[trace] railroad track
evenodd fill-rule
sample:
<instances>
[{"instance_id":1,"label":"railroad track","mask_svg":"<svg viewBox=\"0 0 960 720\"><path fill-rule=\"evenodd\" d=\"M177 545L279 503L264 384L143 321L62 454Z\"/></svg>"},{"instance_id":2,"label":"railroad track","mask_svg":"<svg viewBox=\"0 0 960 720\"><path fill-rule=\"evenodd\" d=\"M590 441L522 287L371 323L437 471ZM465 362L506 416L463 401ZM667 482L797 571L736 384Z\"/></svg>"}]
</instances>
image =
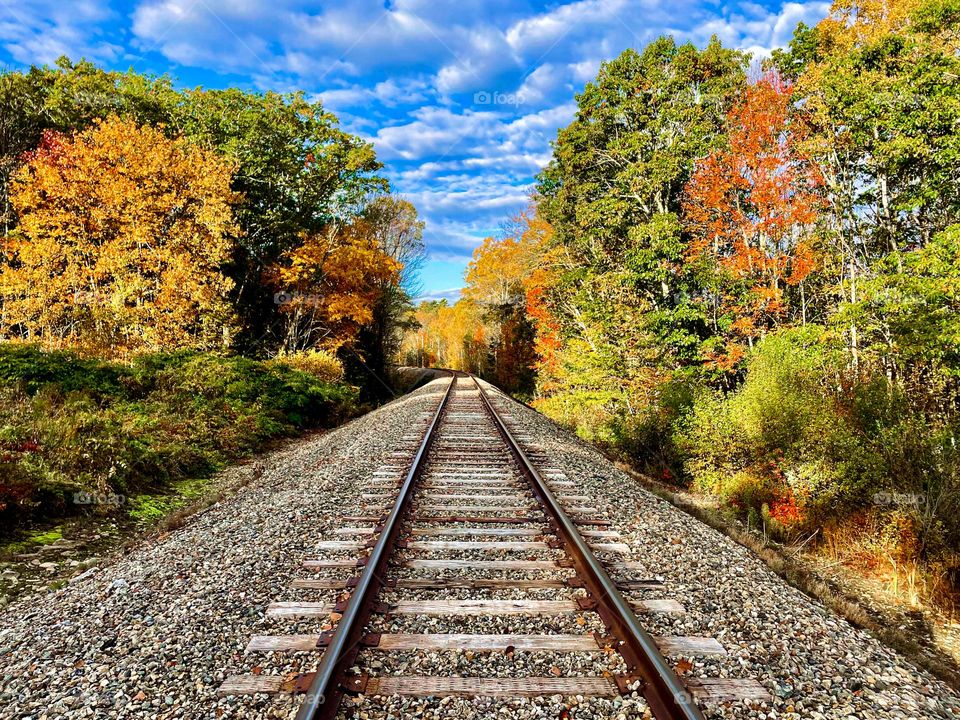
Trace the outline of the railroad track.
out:
<instances>
[{"instance_id":1,"label":"railroad track","mask_svg":"<svg viewBox=\"0 0 960 720\"><path fill-rule=\"evenodd\" d=\"M657 720L702 720L698 703L770 700L765 689L754 680L689 676L693 658L726 653L714 637L652 636L643 629L640 617L686 612L661 582L644 576L608 520L531 441L513 428L505 400L466 374L454 374L436 407L404 435L402 443L370 478L361 496L366 509L359 515L344 515L333 537L317 542L318 557L302 562L308 576L293 581L297 593L333 595L333 600L301 600L271 603L266 614L295 623L318 622L330 629L313 634L261 635L250 638L247 653L320 652L316 671L230 676L218 694L302 693L297 720L332 718L362 710L371 717L390 699L462 697L505 698L612 698L640 694L638 717L648 708ZM686 665L682 680L675 671L678 661ZM397 716L395 704L382 714ZM487 662L470 662L484 654Z\"/></svg>"}]
</instances>

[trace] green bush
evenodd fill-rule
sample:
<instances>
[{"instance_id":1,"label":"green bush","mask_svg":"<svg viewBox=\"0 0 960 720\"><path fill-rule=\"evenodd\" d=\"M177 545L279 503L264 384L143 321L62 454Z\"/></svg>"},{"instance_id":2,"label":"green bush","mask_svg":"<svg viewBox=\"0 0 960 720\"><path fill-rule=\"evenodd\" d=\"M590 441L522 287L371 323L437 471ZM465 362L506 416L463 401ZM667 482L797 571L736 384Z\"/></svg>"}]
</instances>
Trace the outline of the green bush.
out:
<instances>
[{"instance_id":1,"label":"green bush","mask_svg":"<svg viewBox=\"0 0 960 720\"><path fill-rule=\"evenodd\" d=\"M532 405L538 410L562 425L573 430L585 440L603 445L611 445L614 440L612 425L622 398L616 392L591 389L566 389L547 397L536 400Z\"/></svg>"},{"instance_id":2,"label":"green bush","mask_svg":"<svg viewBox=\"0 0 960 720\"><path fill-rule=\"evenodd\" d=\"M685 466L696 485L735 505L760 511L766 503L775 518L779 507L789 519L811 522L867 502L881 481L878 458L870 452L838 393L841 366L822 338L822 329L814 325L773 334L761 341L748 360L746 379L733 393L702 392L696 399L692 411L679 434L678 443L687 457ZM796 506L796 516L790 506Z\"/></svg>"},{"instance_id":3,"label":"green bush","mask_svg":"<svg viewBox=\"0 0 960 720\"><path fill-rule=\"evenodd\" d=\"M640 398L635 399L629 408L625 407L610 420L611 444L647 473L667 482L680 483L684 475L684 455L676 443L676 429L684 420L692 408L696 392L692 379L685 375L679 374L654 386Z\"/></svg>"},{"instance_id":4,"label":"green bush","mask_svg":"<svg viewBox=\"0 0 960 720\"><path fill-rule=\"evenodd\" d=\"M731 393L701 390L676 435L677 446L685 457L684 466L695 486L787 533L802 527L836 523L857 514L879 527L895 518L898 529L908 520L924 556L944 556L960 547L960 452L956 445L957 429L947 415L933 415L911 405L900 384L878 374L854 373L839 360L819 327L809 327L779 332L764 339L749 356L744 384Z\"/></svg>"},{"instance_id":5,"label":"green bush","mask_svg":"<svg viewBox=\"0 0 960 720\"><path fill-rule=\"evenodd\" d=\"M0 346L0 516L12 521L31 514L58 515L84 509L71 503L73 492L133 494L208 474L224 463L262 448L265 442L310 426L334 424L355 411L357 394L353 387L326 383L315 376L284 366L238 357L189 352L140 356L128 366L83 359L69 353L46 353L30 346Z\"/></svg>"},{"instance_id":6,"label":"green bush","mask_svg":"<svg viewBox=\"0 0 960 720\"><path fill-rule=\"evenodd\" d=\"M0 346L0 383L21 385L27 392L34 393L51 384L55 385L64 391L83 391L95 397L119 395L122 391L121 378L128 372L120 366L89 359L84 359L69 351L42 351L35 345L3 342Z\"/></svg>"}]
</instances>

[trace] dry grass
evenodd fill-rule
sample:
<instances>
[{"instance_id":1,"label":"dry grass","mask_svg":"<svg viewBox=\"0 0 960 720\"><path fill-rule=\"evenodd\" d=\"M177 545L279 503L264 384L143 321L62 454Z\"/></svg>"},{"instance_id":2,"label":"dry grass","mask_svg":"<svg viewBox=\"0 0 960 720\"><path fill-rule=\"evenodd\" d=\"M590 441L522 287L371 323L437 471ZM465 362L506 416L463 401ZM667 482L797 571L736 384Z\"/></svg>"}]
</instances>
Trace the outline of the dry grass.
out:
<instances>
[{"instance_id":1,"label":"dry grass","mask_svg":"<svg viewBox=\"0 0 960 720\"><path fill-rule=\"evenodd\" d=\"M623 463L611 458L621 470L635 478L648 490L729 537L755 554L774 572L792 585L856 626L867 630L883 643L899 652L916 665L925 669L960 692L960 664L943 643L939 633L929 628L926 635L921 635L913 624L903 624L901 616L868 605L866 598L854 594L854 589L818 573L813 563L806 561L802 555L746 529L739 523L726 516L702 497L681 493L638 472ZM925 598L936 596L937 590L944 588L945 578L928 577L930 572L900 562L890 565L888 580L902 597L914 597L921 607ZM844 542L848 539L839 534L832 536L830 542L837 553L846 552Z\"/></svg>"},{"instance_id":2,"label":"dry grass","mask_svg":"<svg viewBox=\"0 0 960 720\"><path fill-rule=\"evenodd\" d=\"M915 610L935 610L951 621L957 620L957 598L949 580L949 567L957 564L955 560L944 562L924 562L918 559L919 551L916 540L908 527L898 528L891 533L890 518L876 513L864 513L824 529L823 537L816 549L817 556L840 564L875 584L890 602L898 603Z\"/></svg>"}]
</instances>

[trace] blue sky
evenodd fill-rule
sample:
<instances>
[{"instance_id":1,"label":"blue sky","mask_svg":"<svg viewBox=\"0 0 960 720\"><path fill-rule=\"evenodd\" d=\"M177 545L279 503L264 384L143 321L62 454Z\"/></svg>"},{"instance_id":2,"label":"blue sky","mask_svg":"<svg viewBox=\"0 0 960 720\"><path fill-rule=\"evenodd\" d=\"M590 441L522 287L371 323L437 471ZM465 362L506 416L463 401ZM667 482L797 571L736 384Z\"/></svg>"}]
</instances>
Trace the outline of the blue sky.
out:
<instances>
[{"instance_id":1,"label":"blue sky","mask_svg":"<svg viewBox=\"0 0 960 720\"><path fill-rule=\"evenodd\" d=\"M339 115L345 128L372 141L395 190L414 202L425 221L429 259L422 278L425 295L455 297L471 252L485 236L496 234L502 221L525 207L533 178L549 158L551 139L574 116L574 94L594 77L601 62L629 47L641 47L662 33L703 45L714 33L726 44L762 55L787 43L797 22L814 23L828 13L828 2L716 2L712 0L582 0L564 3L517 0L341 0L322 2L303 0L0 0L0 63L9 68L52 62L59 56L84 57L107 67L170 75L181 85L306 91Z\"/></svg>"}]
</instances>

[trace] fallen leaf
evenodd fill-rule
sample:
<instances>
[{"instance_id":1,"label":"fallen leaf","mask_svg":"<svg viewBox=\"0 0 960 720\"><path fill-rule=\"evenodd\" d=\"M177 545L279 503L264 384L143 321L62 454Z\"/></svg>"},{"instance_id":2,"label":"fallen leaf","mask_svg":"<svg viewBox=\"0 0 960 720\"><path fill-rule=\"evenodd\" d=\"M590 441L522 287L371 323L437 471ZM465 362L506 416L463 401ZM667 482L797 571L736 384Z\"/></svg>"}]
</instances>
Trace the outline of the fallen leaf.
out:
<instances>
[{"instance_id":1,"label":"fallen leaf","mask_svg":"<svg viewBox=\"0 0 960 720\"><path fill-rule=\"evenodd\" d=\"M562 671L561 670L558 666L555 665L550 668L550 673L553 675L558 677L562 675Z\"/></svg>"},{"instance_id":2,"label":"fallen leaf","mask_svg":"<svg viewBox=\"0 0 960 720\"><path fill-rule=\"evenodd\" d=\"M511 645L507 645L509 646L506 646L505 651L504 651L507 656L511 656L514 654L515 650L515 646Z\"/></svg>"},{"instance_id":3,"label":"fallen leaf","mask_svg":"<svg viewBox=\"0 0 960 720\"><path fill-rule=\"evenodd\" d=\"M342 614L337 612L332 612L329 617L332 622L336 622L340 620L342 618Z\"/></svg>"},{"instance_id":4,"label":"fallen leaf","mask_svg":"<svg viewBox=\"0 0 960 720\"><path fill-rule=\"evenodd\" d=\"M133 701L140 702L146 699L146 697L145 693L141 690L133 697Z\"/></svg>"},{"instance_id":5,"label":"fallen leaf","mask_svg":"<svg viewBox=\"0 0 960 720\"><path fill-rule=\"evenodd\" d=\"M685 674L690 672L693 668L693 663L688 660L682 657L675 665L675 671L679 674Z\"/></svg>"},{"instance_id":6,"label":"fallen leaf","mask_svg":"<svg viewBox=\"0 0 960 720\"><path fill-rule=\"evenodd\" d=\"M260 675L262 672L262 667L258 666L254 666L251 671L253 675Z\"/></svg>"},{"instance_id":7,"label":"fallen leaf","mask_svg":"<svg viewBox=\"0 0 960 720\"><path fill-rule=\"evenodd\" d=\"M586 624L586 619L582 616L576 616L576 621L578 625L583 626Z\"/></svg>"}]
</instances>

